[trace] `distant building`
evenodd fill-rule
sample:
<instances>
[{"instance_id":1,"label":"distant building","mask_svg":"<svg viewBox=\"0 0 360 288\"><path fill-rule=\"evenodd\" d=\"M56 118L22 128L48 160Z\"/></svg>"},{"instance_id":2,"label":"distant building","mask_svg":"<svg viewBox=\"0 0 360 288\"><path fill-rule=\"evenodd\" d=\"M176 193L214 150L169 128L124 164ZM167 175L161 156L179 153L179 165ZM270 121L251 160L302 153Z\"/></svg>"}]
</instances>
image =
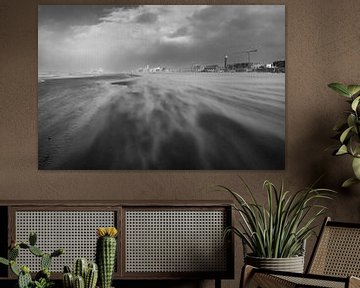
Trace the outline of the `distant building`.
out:
<instances>
[{"instance_id":1,"label":"distant building","mask_svg":"<svg viewBox=\"0 0 360 288\"><path fill-rule=\"evenodd\" d=\"M252 68L252 63L247 63L247 62L245 63L240 63L228 64L227 66L228 70L238 72L242 72L247 71Z\"/></svg>"},{"instance_id":2,"label":"distant building","mask_svg":"<svg viewBox=\"0 0 360 288\"><path fill-rule=\"evenodd\" d=\"M204 65L198 64L193 64L191 68L191 71L194 72L202 72L204 68Z\"/></svg>"},{"instance_id":3,"label":"distant building","mask_svg":"<svg viewBox=\"0 0 360 288\"><path fill-rule=\"evenodd\" d=\"M273 66L275 67L276 72L286 73L285 72L285 60L278 60L273 62Z\"/></svg>"},{"instance_id":4,"label":"distant building","mask_svg":"<svg viewBox=\"0 0 360 288\"><path fill-rule=\"evenodd\" d=\"M163 71L163 68L161 67L153 67L155 68L150 68L149 72L154 73L155 72L159 72Z\"/></svg>"},{"instance_id":5,"label":"distant building","mask_svg":"<svg viewBox=\"0 0 360 288\"><path fill-rule=\"evenodd\" d=\"M219 65L213 64L215 65L208 65L204 66L203 70L201 71L204 72L219 72L220 68Z\"/></svg>"}]
</instances>

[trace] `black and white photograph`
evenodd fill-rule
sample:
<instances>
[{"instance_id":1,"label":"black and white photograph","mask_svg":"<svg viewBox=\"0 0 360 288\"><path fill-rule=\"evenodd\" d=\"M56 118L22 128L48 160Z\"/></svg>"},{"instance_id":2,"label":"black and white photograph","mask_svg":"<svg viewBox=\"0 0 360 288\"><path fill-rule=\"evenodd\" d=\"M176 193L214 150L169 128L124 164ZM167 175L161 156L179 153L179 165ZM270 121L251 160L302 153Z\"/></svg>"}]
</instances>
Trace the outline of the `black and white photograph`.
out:
<instances>
[{"instance_id":1,"label":"black and white photograph","mask_svg":"<svg viewBox=\"0 0 360 288\"><path fill-rule=\"evenodd\" d=\"M285 5L148 5L132 6L90 5L38 5L38 169L43 170L284 170L285 165Z\"/></svg>"}]
</instances>

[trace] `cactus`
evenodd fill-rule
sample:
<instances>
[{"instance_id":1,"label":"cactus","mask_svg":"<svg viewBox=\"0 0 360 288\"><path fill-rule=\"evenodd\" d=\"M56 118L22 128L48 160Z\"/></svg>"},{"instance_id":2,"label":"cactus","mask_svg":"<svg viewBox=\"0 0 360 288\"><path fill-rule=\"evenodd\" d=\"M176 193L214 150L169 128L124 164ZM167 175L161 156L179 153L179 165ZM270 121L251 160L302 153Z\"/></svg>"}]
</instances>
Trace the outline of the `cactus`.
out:
<instances>
[{"instance_id":1,"label":"cactus","mask_svg":"<svg viewBox=\"0 0 360 288\"><path fill-rule=\"evenodd\" d=\"M29 249L30 245L27 244L22 242L22 243L19 244L19 247L23 249Z\"/></svg>"},{"instance_id":2,"label":"cactus","mask_svg":"<svg viewBox=\"0 0 360 288\"><path fill-rule=\"evenodd\" d=\"M12 260L9 262L10 266L10 267L13 273L17 276L19 276L19 275L21 271L19 267L17 266L15 261L13 260Z\"/></svg>"},{"instance_id":3,"label":"cactus","mask_svg":"<svg viewBox=\"0 0 360 288\"><path fill-rule=\"evenodd\" d=\"M83 279L84 280L85 278L88 265L87 259L85 258L78 258L75 262L74 268L74 272L75 276L81 276Z\"/></svg>"},{"instance_id":4,"label":"cactus","mask_svg":"<svg viewBox=\"0 0 360 288\"><path fill-rule=\"evenodd\" d=\"M25 266L22 266L20 270L21 270L19 274L18 283L19 288L28 288L31 283L32 283L32 279L30 274L30 270L29 267Z\"/></svg>"},{"instance_id":5,"label":"cactus","mask_svg":"<svg viewBox=\"0 0 360 288\"><path fill-rule=\"evenodd\" d=\"M19 246L16 245L16 246L8 251L8 254L9 260L13 260L15 261L19 254Z\"/></svg>"},{"instance_id":6,"label":"cactus","mask_svg":"<svg viewBox=\"0 0 360 288\"><path fill-rule=\"evenodd\" d=\"M35 246L29 246L29 248L28 248L30 252L34 255L38 257L42 257L44 253L37 247Z\"/></svg>"},{"instance_id":7,"label":"cactus","mask_svg":"<svg viewBox=\"0 0 360 288\"><path fill-rule=\"evenodd\" d=\"M36 233L32 232L31 232L29 236L29 243L31 246L35 246L37 241L37 237Z\"/></svg>"},{"instance_id":8,"label":"cactus","mask_svg":"<svg viewBox=\"0 0 360 288\"><path fill-rule=\"evenodd\" d=\"M74 286L72 287L77 288L85 288L84 280L82 276L80 276L78 275L74 277L74 283L73 281Z\"/></svg>"},{"instance_id":9,"label":"cactus","mask_svg":"<svg viewBox=\"0 0 360 288\"><path fill-rule=\"evenodd\" d=\"M81 280L79 280L81 277L84 287L82 288L95 288L96 286L98 275L98 269L96 263L92 263L87 264L88 262L86 258L77 258L74 264L74 273L71 273L71 269L67 266L64 266L63 279L63 284L64 288L75 288L75 280L78 286L82 287Z\"/></svg>"},{"instance_id":10,"label":"cactus","mask_svg":"<svg viewBox=\"0 0 360 288\"><path fill-rule=\"evenodd\" d=\"M35 246L37 237L35 233L30 233L29 240L29 244L23 242L17 243L12 240L9 248L8 255L8 259L0 257L0 264L3 264L9 266L14 274L18 277L18 284L19 288L39 287L50 287L54 283L50 281L50 273L49 268L53 257L59 256L63 253L63 249L59 249L50 254L45 253ZM38 272L35 277L35 281L32 280L29 267L25 266L19 267L16 262L20 249L24 249L36 256L41 257L41 271Z\"/></svg>"},{"instance_id":11,"label":"cactus","mask_svg":"<svg viewBox=\"0 0 360 288\"><path fill-rule=\"evenodd\" d=\"M85 284L85 288L95 288L96 286L97 281L98 277L98 267L96 263L89 263L87 273L86 271Z\"/></svg>"},{"instance_id":12,"label":"cactus","mask_svg":"<svg viewBox=\"0 0 360 288\"><path fill-rule=\"evenodd\" d=\"M71 273L71 268L69 266L65 265L63 269L63 273Z\"/></svg>"},{"instance_id":13,"label":"cactus","mask_svg":"<svg viewBox=\"0 0 360 288\"><path fill-rule=\"evenodd\" d=\"M96 259L99 271L99 282L101 288L110 288L111 286L112 276L114 269L116 254L116 239L117 231L115 227L109 227L105 228L97 228L97 235L100 237L97 239L96 254Z\"/></svg>"},{"instance_id":14,"label":"cactus","mask_svg":"<svg viewBox=\"0 0 360 288\"><path fill-rule=\"evenodd\" d=\"M49 269L51 264L52 258L50 254L46 253L45 252L41 258L41 264L40 262L41 269L47 268L48 269Z\"/></svg>"},{"instance_id":15,"label":"cactus","mask_svg":"<svg viewBox=\"0 0 360 288\"><path fill-rule=\"evenodd\" d=\"M74 275L73 277L72 273L66 272L68 273L64 273L62 278L63 282L63 287L66 288L73 288L74 286Z\"/></svg>"},{"instance_id":16,"label":"cactus","mask_svg":"<svg viewBox=\"0 0 360 288\"><path fill-rule=\"evenodd\" d=\"M55 251L51 253L51 257L57 257L64 253L64 250L62 249L59 249L55 250Z\"/></svg>"},{"instance_id":17,"label":"cactus","mask_svg":"<svg viewBox=\"0 0 360 288\"><path fill-rule=\"evenodd\" d=\"M19 273L18 284L19 288L28 288L31 283L32 283L32 279L30 274L28 273L24 273L26 272L21 271L20 275Z\"/></svg>"},{"instance_id":18,"label":"cactus","mask_svg":"<svg viewBox=\"0 0 360 288\"><path fill-rule=\"evenodd\" d=\"M47 279L47 280L49 279L51 274L49 270L47 269L49 268L45 268L41 270L35 275L35 280L40 281L43 277L43 279Z\"/></svg>"}]
</instances>

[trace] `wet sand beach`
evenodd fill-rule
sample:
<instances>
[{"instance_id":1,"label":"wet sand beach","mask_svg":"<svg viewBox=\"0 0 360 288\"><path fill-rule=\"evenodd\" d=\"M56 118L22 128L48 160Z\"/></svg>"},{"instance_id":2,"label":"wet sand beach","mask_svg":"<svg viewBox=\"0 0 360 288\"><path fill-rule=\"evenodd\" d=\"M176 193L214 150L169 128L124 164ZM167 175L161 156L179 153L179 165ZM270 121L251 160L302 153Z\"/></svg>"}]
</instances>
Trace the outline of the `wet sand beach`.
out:
<instances>
[{"instance_id":1,"label":"wet sand beach","mask_svg":"<svg viewBox=\"0 0 360 288\"><path fill-rule=\"evenodd\" d=\"M138 170L145 169L164 170L171 169L180 170L215 169L219 170L284 169L285 149L285 74L251 73L157 73L143 74L138 77L131 75L119 75L78 78L48 79L38 84L39 169L111 169Z\"/></svg>"}]
</instances>

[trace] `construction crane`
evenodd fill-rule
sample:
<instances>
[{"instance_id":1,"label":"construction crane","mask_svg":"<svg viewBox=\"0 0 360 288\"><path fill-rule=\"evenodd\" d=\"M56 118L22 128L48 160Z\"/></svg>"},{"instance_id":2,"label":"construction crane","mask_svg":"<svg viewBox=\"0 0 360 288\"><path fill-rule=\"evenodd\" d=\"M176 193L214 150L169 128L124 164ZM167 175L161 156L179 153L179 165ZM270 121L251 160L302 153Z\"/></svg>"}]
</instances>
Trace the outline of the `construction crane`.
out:
<instances>
[{"instance_id":1,"label":"construction crane","mask_svg":"<svg viewBox=\"0 0 360 288\"><path fill-rule=\"evenodd\" d=\"M247 53L248 59L248 63L249 65L251 60L250 58L250 54L253 53L258 52L258 49L249 49L251 50L239 51L234 52L231 54L240 54Z\"/></svg>"},{"instance_id":2,"label":"construction crane","mask_svg":"<svg viewBox=\"0 0 360 288\"><path fill-rule=\"evenodd\" d=\"M248 57L248 63L250 64L251 63L250 60L250 53L254 53L259 51L256 49L250 49L252 50L241 51L241 53L247 53Z\"/></svg>"}]
</instances>

